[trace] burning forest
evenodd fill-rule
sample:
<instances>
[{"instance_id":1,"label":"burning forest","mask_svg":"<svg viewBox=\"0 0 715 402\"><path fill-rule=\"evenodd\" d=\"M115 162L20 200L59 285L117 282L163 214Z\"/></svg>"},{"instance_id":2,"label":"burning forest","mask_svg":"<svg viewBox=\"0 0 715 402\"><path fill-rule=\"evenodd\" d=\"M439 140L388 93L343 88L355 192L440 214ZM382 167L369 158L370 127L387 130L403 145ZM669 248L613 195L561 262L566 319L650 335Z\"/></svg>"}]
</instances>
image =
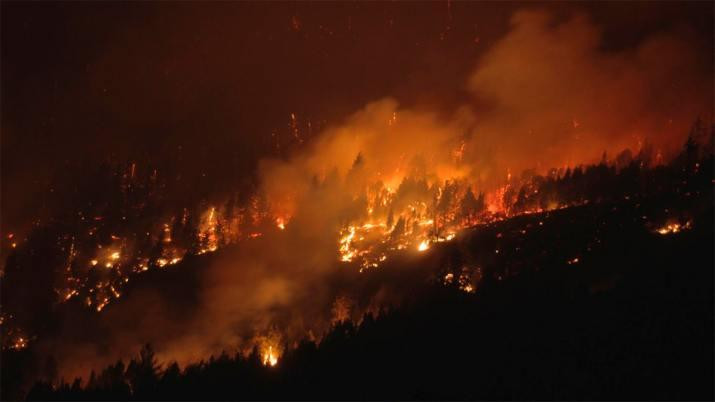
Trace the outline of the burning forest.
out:
<instances>
[{"instance_id":1,"label":"burning forest","mask_svg":"<svg viewBox=\"0 0 715 402\"><path fill-rule=\"evenodd\" d=\"M462 3L449 1L430 3L313 3L139 4L3 3L1 308L3 399L493 399L712 398L713 75L711 3L575 4ZM43 42L47 34L56 34L54 49ZM643 21L629 21L634 12L642 13ZM157 31L147 43L140 35ZM144 70L128 60L144 60Z\"/></svg>"}]
</instances>

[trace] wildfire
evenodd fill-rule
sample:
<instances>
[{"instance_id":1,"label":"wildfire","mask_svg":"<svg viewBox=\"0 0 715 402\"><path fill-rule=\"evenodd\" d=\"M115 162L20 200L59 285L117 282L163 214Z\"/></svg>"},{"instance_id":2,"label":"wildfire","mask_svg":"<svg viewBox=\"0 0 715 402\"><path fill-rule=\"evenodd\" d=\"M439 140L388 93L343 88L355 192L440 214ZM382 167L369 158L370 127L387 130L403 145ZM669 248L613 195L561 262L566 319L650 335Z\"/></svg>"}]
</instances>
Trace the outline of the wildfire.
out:
<instances>
[{"instance_id":1,"label":"wildfire","mask_svg":"<svg viewBox=\"0 0 715 402\"><path fill-rule=\"evenodd\" d=\"M254 340L254 344L259 345L260 357L263 365L272 367L277 365L281 354L280 341L280 334L273 332L266 336L262 336Z\"/></svg>"},{"instance_id":2,"label":"wildfire","mask_svg":"<svg viewBox=\"0 0 715 402\"><path fill-rule=\"evenodd\" d=\"M476 184L447 172L447 176L413 177L400 165L390 174L381 173L364 187L350 189L355 208L345 208L351 212L341 226L335 228L332 246L337 248L336 259L362 271L379 267L393 252L423 253L436 243L451 241L465 228L497 221L520 214L540 213L576 205L577 200L566 203L554 199L538 198L539 187L526 185L508 171L502 185L487 191L474 192ZM262 236L262 232L274 226L283 231L296 210L287 200L268 200L255 196L245 206L223 207L219 202L200 210L183 209L183 213L166 217L135 233L121 232L107 226L109 219L95 219L81 231L84 237L89 233L91 243L74 248L75 238L68 235L62 248L69 251L65 282L55 290L61 303L73 298L99 313L110 303L120 298L130 275L178 264L187 256L213 252L227 245ZM480 286L481 274L478 268L464 268L444 276L444 284L450 284L466 293L475 293ZM260 342L260 359L265 366L276 366L280 356L280 345L275 342ZM670 223L654 230L661 235L678 233L691 227L691 221L684 223ZM94 247L95 254L79 255L87 246ZM454 154L460 160L465 148L463 143ZM566 261L567 265L579 264L579 256ZM112 232L111 241L100 241ZM503 254L499 244L493 253ZM524 203L517 206L517 193ZM81 276L91 269L93 276ZM93 270L94 266L108 269ZM8 238L16 240L11 233Z\"/></svg>"},{"instance_id":3,"label":"wildfire","mask_svg":"<svg viewBox=\"0 0 715 402\"><path fill-rule=\"evenodd\" d=\"M267 350L263 353L262 359L262 363L267 366L274 366L277 364L278 360L278 356L276 352L273 348L273 346L268 346Z\"/></svg>"},{"instance_id":4,"label":"wildfire","mask_svg":"<svg viewBox=\"0 0 715 402\"><path fill-rule=\"evenodd\" d=\"M78 294L78 291L76 290L72 290L64 296L64 299L65 301L70 299Z\"/></svg>"},{"instance_id":5,"label":"wildfire","mask_svg":"<svg viewBox=\"0 0 715 402\"><path fill-rule=\"evenodd\" d=\"M110 244L100 243L97 233L107 228L102 220L93 219L87 232L90 237L84 240L92 242L97 254L89 256L81 255L76 246L77 238L69 235L61 237L58 246L68 250L63 283L55 290L59 302L66 302L77 296L88 308L100 313L109 303L121 297L123 288L129 281L129 275L142 273L153 267L162 268L180 263L187 253L201 254L215 251L224 244L232 243L240 240L238 226L239 217L235 215L231 221L216 207L206 209L194 227L189 227L188 211L185 207L182 213L156 226L157 231L149 231L133 234L122 234L115 232L110 235ZM90 279L78 266L84 266L91 270L97 267L107 268ZM193 233L190 238L176 238L183 233L172 234L172 225L176 225L187 233ZM145 236L149 240L150 247L138 248L136 239ZM199 246L194 250L188 249L194 244ZM250 214L244 209L241 214ZM63 244L64 239L68 241L68 245ZM158 252L156 256L149 255Z\"/></svg>"},{"instance_id":6,"label":"wildfire","mask_svg":"<svg viewBox=\"0 0 715 402\"><path fill-rule=\"evenodd\" d=\"M164 268L180 263L187 254L203 254L213 252L226 245L261 236L265 223L274 225L284 231L293 208L289 201L267 200L253 196L246 207L236 208L238 214L230 214L228 208L210 206L197 214L192 227L189 209L185 207L178 215L164 219L152 229L135 234L112 232L110 244L98 243L97 234L106 229L106 220L91 220L87 230L99 253L89 257L79 255L72 239L66 270L65 284L57 290L60 303L76 297L98 313L119 297L131 274L140 274L153 268ZM403 168L397 168L392 175L381 175L378 181L363 188L365 202L364 211L339 229L336 243L339 262L354 264L360 272L379 267L391 252L406 250L426 251L435 243L451 241L462 228L506 218L506 203L504 197L509 185L514 185L513 180L489 193L474 195L470 184L461 180L418 179L407 176ZM100 266L106 268L96 279L89 280L80 272L74 272L73 260L91 269ZM463 281L460 275L460 288L468 293L474 290L474 285ZM139 250L135 239L145 237L149 240L149 246ZM566 207L554 202L546 209ZM541 208L530 210L523 210L518 213L541 212ZM685 228L672 226L667 231L676 232ZM192 233L188 240L185 233Z\"/></svg>"},{"instance_id":7,"label":"wildfire","mask_svg":"<svg viewBox=\"0 0 715 402\"><path fill-rule=\"evenodd\" d=\"M351 247L352 240L355 236L356 231L355 227L351 226L347 229L348 233L343 236L340 240L340 247L339 249L341 256L340 260L344 262L350 262L354 257L356 253Z\"/></svg>"},{"instance_id":8,"label":"wildfire","mask_svg":"<svg viewBox=\"0 0 715 402\"><path fill-rule=\"evenodd\" d=\"M457 282L458 288L462 291L466 293L474 293L476 290L475 284L473 282L473 278L477 280L481 279L481 269L477 267L473 269L467 267L463 267L458 277ZM450 272L444 276L443 280L443 284L448 286L453 284L455 280L455 275Z\"/></svg>"},{"instance_id":9,"label":"wildfire","mask_svg":"<svg viewBox=\"0 0 715 402\"><path fill-rule=\"evenodd\" d=\"M454 239L461 229L483 223L506 218L506 203L504 197L509 185L503 186L485 195L475 196L470 185L462 180L430 181L403 176L399 168L393 177L389 178L381 176L381 180L395 185L386 185L380 182L367 187L365 193L366 200L364 220L357 219L343 226L339 232L338 251L340 261L357 263L361 272L366 269L378 267L390 251L415 248L419 253L429 249L433 243L444 242ZM518 213L537 212L525 209ZM561 208L560 204L554 203L553 208Z\"/></svg>"},{"instance_id":10,"label":"wildfire","mask_svg":"<svg viewBox=\"0 0 715 402\"><path fill-rule=\"evenodd\" d=\"M215 251L218 249L217 225L216 212L216 207L211 207L206 217L202 223L199 234L199 240L202 246L197 254L202 254Z\"/></svg>"},{"instance_id":11,"label":"wildfire","mask_svg":"<svg viewBox=\"0 0 715 402\"><path fill-rule=\"evenodd\" d=\"M28 343L27 339L21 336L18 336L11 345L10 348L16 350L21 350L26 348L28 344Z\"/></svg>"},{"instance_id":12,"label":"wildfire","mask_svg":"<svg viewBox=\"0 0 715 402\"><path fill-rule=\"evenodd\" d=\"M101 312L104 307L109 303L109 298L106 298L97 304L96 309L97 312Z\"/></svg>"},{"instance_id":13,"label":"wildfire","mask_svg":"<svg viewBox=\"0 0 715 402\"><path fill-rule=\"evenodd\" d=\"M661 235L665 235L678 233L684 230L690 229L692 225L690 221L688 221L684 224L676 223L669 223L657 229L656 228L656 232Z\"/></svg>"},{"instance_id":14,"label":"wildfire","mask_svg":"<svg viewBox=\"0 0 715 402\"><path fill-rule=\"evenodd\" d=\"M423 240L418 246L417 250L421 252L426 250L429 248L430 244L428 240Z\"/></svg>"}]
</instances>

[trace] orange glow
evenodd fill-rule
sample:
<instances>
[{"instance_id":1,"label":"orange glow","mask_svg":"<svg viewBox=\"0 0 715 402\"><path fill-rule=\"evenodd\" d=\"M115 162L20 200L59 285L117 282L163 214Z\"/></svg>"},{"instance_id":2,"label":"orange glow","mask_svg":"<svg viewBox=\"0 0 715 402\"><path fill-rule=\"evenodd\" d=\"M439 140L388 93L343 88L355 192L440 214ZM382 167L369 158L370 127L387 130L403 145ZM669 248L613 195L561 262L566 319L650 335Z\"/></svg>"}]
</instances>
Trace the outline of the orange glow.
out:
<instances>
[{"instance_id":1,"label":"orange glow","mask_svg":"<svg viewBox=\"0 0 715 402\"><path fill-rule=\"evenodd\" d=\"M278 362L278 356L276 352L273 348L272 346L269 346L267 350L263 353L263 356L262 360L263 364L269 366L275 366Z\"/></svg>"},{"instance_id":2,"label":"orange glow","mask_svg":"<svg viewBox=\"0 0 715 402\"><path fill-rule=\"evenodd\" d=\"M429 242L428 240L424 240L419 244L418 249L418 251L422 252L423 251L427 250L429 247Z\"/></svg>"},{"instance_id":3,"label":"orange glow","mask_svg":"<svg viewBox=\"0 0 715 402\"><path fill-rule=\"evenodd\" d=\"M682 224L676 222L667 224L657 229L656 228L656 232L661 235L675 234L680 232L691 228L691 223L692 222L688 221L684 224L680 225Z\"/></svg>"}]
</instances>

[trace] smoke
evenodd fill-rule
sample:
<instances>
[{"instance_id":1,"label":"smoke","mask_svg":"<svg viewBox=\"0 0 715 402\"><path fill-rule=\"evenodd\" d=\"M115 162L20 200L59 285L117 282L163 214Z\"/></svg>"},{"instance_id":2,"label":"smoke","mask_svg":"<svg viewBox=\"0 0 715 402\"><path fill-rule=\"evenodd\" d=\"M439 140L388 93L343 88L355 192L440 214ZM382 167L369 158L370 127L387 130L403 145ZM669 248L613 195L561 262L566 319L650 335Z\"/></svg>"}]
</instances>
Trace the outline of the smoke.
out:
<instances>
[{"instance_id":1,"label":"smoke","mask_svg":"<svg viewBox=\"0 0 715 402\"><path fill-rule=\"evenodd\" d=\"M602 31L583 15L577 15L560 22L546 12L524 11L513 14L510 33L494 45L481 60L469 79L468 88L475 97L488 102L491 107L488 113L476 115L474 136L469 148L470 155L500 169L508 166L514 171L534 167L550 168L594 161L604 150L612 155L626 148L636 151L647 141L665 154L672 153L683 141L696 116L703 114L708 118L712 112L712 72L701 71L692 39L686 32L652 35L633 48L612 51L602 50Z\"/></svg>"},{"instance_id":2,"label":"smoke","mask_svg":"<svg viewBox=\"0 0 715 402\"><path fill-rule=\"evenodd\" d=\"M367 179L380 180L395 188L407 174L417 174L432 179L467 178L488 188L506 177L508 170L515 173L534 168L542 170L554 167L572 166L599 161L603 152L613 155L627 148L637 153L647 142L666 157L675 152L683 142L696 116L711 117L711 74L700 70L697 54L686 31L653 35L634 47L615 51L602 49L601 30L584 15L576 15L561 21L544 11L519 11L512 16L510 33L494 44L478 62L465 87L474 98L445 119L427 111L401 108L393 98L385 98L369 104L346 120L343 125L327 130L311 147L286 162L263 161L263 186L270 199L294 199L305 195L311 178L335 174L345 179L359 156L362 164L359 177L350 177L354 188L363 189Z\"/></svg>"},{"instance_id":3,"label":"smoke","mask_svg":"<svg viewBox=\"0 0 715 402\"><path fill-rule=\"evenodd\" d=\"M611 156L628 147L636 152L648 142L666 158L682 144L695 117L712 113L711 95L712 73L699 70L696 49L690 45L687 31L656 34L633 47L616 50L603 49L600 29L582 14L560 20L542 11L520 11L512 16L510 31L481 57L464 85L472 99L449 115L400 106L391 96L368 104L340 124L324 131L311 143L286 159L262 160L259 169L261 190L274 212L288 221L285 231L268 232L261 238L210 257L206 266L196 267L195 282L181 293L142 288L102 313L92 338L83 343L69 341L77 332L68 330L51 345L66 371L85 374L86 367L96 367L137 350L140 343L154 342L162 360L194 361L220 351L250 347L256 339L278 332L285 343L325 330L335 315L350 316L383 303L399 303L423 277L410 272L378 274L382 284L375 277L344 271L338 263L337 244L340 227L348 223L367 219L365 192L377 183L395 190L407 176L435 183L450 179L465 179L481 191L488 191L506 180L507 174L534 168L538 170L596 162L605 150Z\"/></svg>"}]
</instances>

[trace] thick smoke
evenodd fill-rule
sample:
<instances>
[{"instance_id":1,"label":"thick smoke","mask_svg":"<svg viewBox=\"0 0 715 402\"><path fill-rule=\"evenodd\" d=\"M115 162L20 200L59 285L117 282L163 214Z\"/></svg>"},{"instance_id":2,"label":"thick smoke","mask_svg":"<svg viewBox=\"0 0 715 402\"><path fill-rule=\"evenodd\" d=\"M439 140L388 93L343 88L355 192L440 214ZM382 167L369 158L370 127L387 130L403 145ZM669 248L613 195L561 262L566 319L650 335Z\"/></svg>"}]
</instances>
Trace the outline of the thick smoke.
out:
<instances>
[{"instance_id":1,"label":"thick smoke","mask_svg":"<svg viewBox=\"0 0 715 402\"><path fill-rule=\"evenodd\" d=\"M511 168L514 172L533 167L549 168L594 161L604 151L613 154L627 148L637 151L645 142L649 142L666 157L682 144L696 116L710 117L712 112L712 72L699 71L696 51L690 44L692 39L685 32L653 35L633 48L611 51L602 50L601 30L580 14L560 23L546 12L517 12L511 19L511 32L494 46L481 60L469 80L469 90L479 99L486 101L491 107L488 113L475 115L475 130L468 152L473 158L497 169Z\"/></svg>"},{"instance_id":2,"label":"thick smoke","mask_svg":"<svg viewBox=\"0 0 715 402\"><path fill-rule=\"evenodd\" d=\"M699 71L696 52L685 32L651 36L635 47L614 51L602 50L601 30L581 14L559 22L548 12L520 11L511 18L511 31L481 58L468 80L467 89L473 96L473 103L465 105L447 119L428 112L401 108L393 98L387 98L371 103L348 119L344 125L327 130L309 150L302 152L286 162L268 161L264 162L264 185L270 199L290 200L304 195L313 177L325 177L331 173L346 178L358 155L362 162L360 174L349 179L354 188L363 188L367 180L380 180L395 188L407 174L418 174L433 179L467 178L487 188L504 180L508 171L515 173L534 168L541 170L597 162L605 151L612 156L627 148L637 152L648 143L666 159L682 144L696 116L710 118L712 77L705 71Z\"/></svg>"},{"instance_id":3,"label":"thick smoke","mask_svg":"<svg viewBox=\"0 0 715 402\"><path fill-rule=\"evenodd\" d=\"M683 141L697 115L710 116L711 73L698 71L695 50L689 44L687 33L658 34L629 49L603 50L600 29L580 14L561 21L544 12L524 11L512 16L510 32L490 48L464 83L473 100L449 115L402 107L391 97L372 102L346 119L344 124L327 129L308 146L285 160L265 160L260 164L261 189L275 211L289 222L286 228L210 258L208 266L199 268L193 289L179 295L142 288L100 314L101 339L86 342L84 347L64 344L75 333L70 331L51 346L67 372L86 374L86 369L135 352L141 343L154 342L162 359L186 362L204 358L213 352L251 347L252 341L277 333L287 343L325 329L338 310L341 317L356 304L350 315L383 302L394 303L410 291L410 274L390 276L394 281L376 285L352 273L338 272L337 235L342 224L361 219L365 213L364 190L378 181L395 190L404 177L417 177L433 183L456 178L468 180L479 191L487 191L505 181L508 173L518 174L529 168L540 170L597 161L605 150L611 156L627 147L636 152L647 142L666 159Z\"/></svg>"}]
</instances>

